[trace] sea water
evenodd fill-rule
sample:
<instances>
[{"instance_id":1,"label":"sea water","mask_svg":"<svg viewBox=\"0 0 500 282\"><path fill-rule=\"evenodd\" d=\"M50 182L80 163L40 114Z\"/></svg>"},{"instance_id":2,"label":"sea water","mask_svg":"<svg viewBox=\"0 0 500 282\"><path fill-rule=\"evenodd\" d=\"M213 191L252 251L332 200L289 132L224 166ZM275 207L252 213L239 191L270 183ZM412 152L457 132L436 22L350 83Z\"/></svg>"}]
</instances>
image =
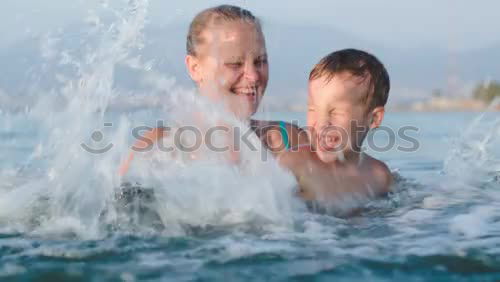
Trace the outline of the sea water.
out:
<instances>
[{"instance_id":1,"label":"sea water","mask_svg":"<svg viewBox=\"0 0 500 282\"><path fill-rule=\"evenodd\" d=\"M364 279L372 281L400 280L409 281L434 280L494 280L500 278L499 175L499 126L497 113L387 113L384 123L387 127L373 132L372 146L367 146L368 152L386 162L395 176L394 192L386 198L361 204L364 210L355 216L343 218L308 210L304 203L295 197L295 180L289 172L280 168L259 144L255 136L248 139L257 149L242 146L239 166L229 165L213 152L203 151L203 158L195 161L182 154L167 154L162 160L152 157L137 161L124 178L117 173L119 165L126 157L133 140L131 130L144 125L154 127L159 120L173 126L194 125L207 128L221 123L246 130L248 126L225 113L223 109L199 97L193 89L178 86L172 76L158 71L142 58L144 47L143 29L146 22L148 1L131 1L118 8L103 7L108 16L92 15L83 47L57 46L58 38L47 39L43 54L55 80L52 89L32 90L29 108L12 110L3 105L0 117L0 280L85 281L220 281L329 281L334 278L341 281ZM122 68L141 77L142 88L132 90L122 85L117 77ZM259 113L259 118L292 121L304 126L304 113L266 113ZM119 105L130 94L139 101L154 98L150 107L121 111ZM110 145L110 149L100 153L89 153L83 146L101 150ZM122 190L139 187L123 197ZM192 112L202 113L202 123Z\"/></svg>"}]
</instances>

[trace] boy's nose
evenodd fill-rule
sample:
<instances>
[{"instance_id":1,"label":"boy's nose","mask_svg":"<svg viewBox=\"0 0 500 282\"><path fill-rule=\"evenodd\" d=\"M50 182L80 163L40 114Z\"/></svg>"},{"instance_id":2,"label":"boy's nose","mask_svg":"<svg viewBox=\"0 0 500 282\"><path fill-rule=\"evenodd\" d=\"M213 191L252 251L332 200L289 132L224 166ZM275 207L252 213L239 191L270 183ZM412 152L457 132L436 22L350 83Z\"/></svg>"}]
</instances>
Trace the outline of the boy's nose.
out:
<instances>
[{"instance_id":1,"label":"boy's nose","mask_svg":"<svg viewBox=\"0 0 500 282\"><path fill-rule=\"evenodd\" d=\"M326 128L331 126L332 124L328 117L326 116L319 116L317 121L316 128L318 130L324 130Z\"/></svg>"}]
</instances>

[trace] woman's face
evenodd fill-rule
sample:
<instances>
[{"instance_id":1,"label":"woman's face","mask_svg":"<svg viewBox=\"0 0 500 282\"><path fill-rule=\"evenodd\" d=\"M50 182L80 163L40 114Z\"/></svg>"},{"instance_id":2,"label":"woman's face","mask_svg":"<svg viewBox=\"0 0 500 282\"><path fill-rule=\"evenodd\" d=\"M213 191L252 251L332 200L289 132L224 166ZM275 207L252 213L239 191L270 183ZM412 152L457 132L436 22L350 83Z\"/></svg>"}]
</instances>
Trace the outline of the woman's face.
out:
<instances>
[{"instance_id":1,"label":"woman's face","mask_svg":"<svg viewBox=\"0 0 500 282\"><path fill-rule=\"evenodd\" d=\"M188 55L185 60L189 73L198 86L201 94L214 100L224 102L230 112L242 119L247 119L255 113L263 96L268 80L268 66L265 42L262 32L254 24L241 21L230 21L211 26L201 33L204 42L196 46L196 56Z\"/></svg>"}]
</instances>

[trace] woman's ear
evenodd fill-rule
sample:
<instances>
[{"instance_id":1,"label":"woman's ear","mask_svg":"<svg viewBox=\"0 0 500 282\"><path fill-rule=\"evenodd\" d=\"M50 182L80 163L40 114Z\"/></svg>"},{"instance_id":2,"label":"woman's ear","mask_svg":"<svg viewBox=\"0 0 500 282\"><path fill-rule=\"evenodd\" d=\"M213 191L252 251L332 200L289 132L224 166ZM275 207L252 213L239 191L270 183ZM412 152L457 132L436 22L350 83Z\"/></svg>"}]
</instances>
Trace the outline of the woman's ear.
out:
<instances>
[{"instance_id":1,"label":"woman's ear","mask_svg":"<svg viewBox=\"0 0 500 282\"><path fill-rule=\"evenodd\" d=\"M384 117L385 112L385 108L382 106L380 107L376 107L376 108L372 110L371 115L372 117L370 123L370 129L378 128L381 124Z\"/></svg>"},{"instance_id":2,"label":"woman's ear","mask_svg":"<svg viewBox=\"0 0 500 282\"><path fill-rule=\"evenodd\" d=\"M187 55L185 59L185 63L189 74L192 80L196 83L200 83L202 79L199 60L196 56L191 55Z\"/></svg>"}]
</instances>

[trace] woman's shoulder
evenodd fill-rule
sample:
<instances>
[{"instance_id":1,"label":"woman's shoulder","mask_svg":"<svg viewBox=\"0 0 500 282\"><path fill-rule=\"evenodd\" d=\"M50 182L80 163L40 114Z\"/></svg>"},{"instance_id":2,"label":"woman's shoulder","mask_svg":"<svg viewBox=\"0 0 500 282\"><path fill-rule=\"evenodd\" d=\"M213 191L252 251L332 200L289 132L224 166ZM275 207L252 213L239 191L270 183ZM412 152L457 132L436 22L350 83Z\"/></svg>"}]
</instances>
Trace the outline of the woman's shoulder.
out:
<instances>
[{"instance_id":1,"label":"woman's shoulder","mask_svg":"<svg viewBox=\"0 0 500 282\"><path fill-rule=\"evenodd\" d=\"M305 144L309 144L309 137L307 132L295 124L282 121L270 120L252 120L252 128L261 139L265 143L268 148L275 147L280 151L284 149L289 149L294 147L298 147Z\"/></svg>"},{"instance_id":2,"label":"woman's shoulder","mask_svg":"<svg viewBox=\"0 0 500 282\"><path fill-rule=\"evenodd\" d=\"M294 131L303 131L297 124L276 120L255 120L251 119L250 125L254 130L257 129L265 130L278 128L283 127L289 132Z\"/></svg>"}]
</instances>

